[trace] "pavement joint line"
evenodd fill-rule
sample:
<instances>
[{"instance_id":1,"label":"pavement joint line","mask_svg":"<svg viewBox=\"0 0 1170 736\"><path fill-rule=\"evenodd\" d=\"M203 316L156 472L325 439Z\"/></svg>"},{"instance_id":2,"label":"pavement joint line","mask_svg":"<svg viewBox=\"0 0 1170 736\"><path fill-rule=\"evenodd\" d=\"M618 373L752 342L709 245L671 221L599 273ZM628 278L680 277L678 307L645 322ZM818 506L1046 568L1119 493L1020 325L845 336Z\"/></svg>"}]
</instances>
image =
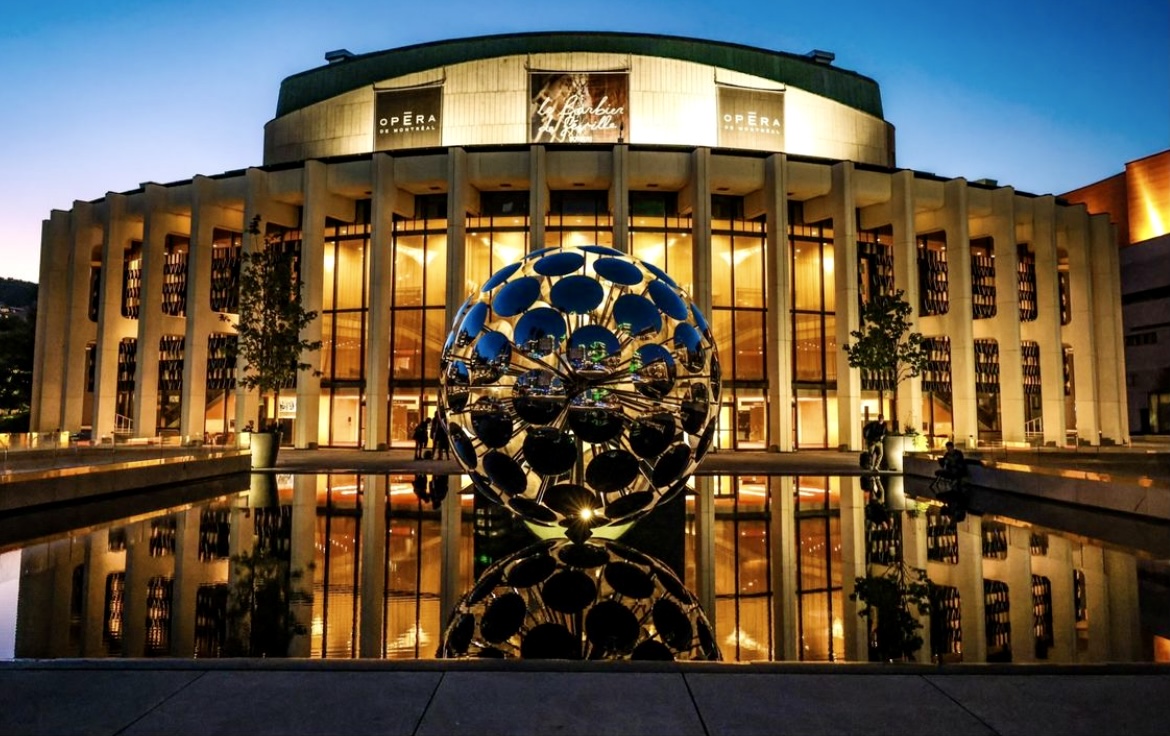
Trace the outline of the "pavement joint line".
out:
<instances>
[{"instance_id":1,"label":"pavement joint line","mask_svg":"<svg viewBox=\"0 0 1170 736\"><path fill-rule=\"evenodd\" d=\"M162 698L156 703L138 716L122 727L114 732L114 736L119 736L155 712L179 694L203 678L208 674L208 670L201 670L197 676L182 684L171 693Z\"/></svg>"},{"instance_id":2,"label":"pavement joint line","mask_svg":"<svg viewBox=\"0 0 1170 736\"><path fill-rule=\"evenodd\" d=\"M686 672L680 672L693 708L705 736L712 736L703 716L702 711L697 702Z\"/></svg>"},{"instance_id":3,"label":"pavement joint line","mask_svg":"<svg viewBox=\"0 0 1170 736\"><path fill-rule=\"evenodd\" d=\"M424 723L439 690L443 684L448 673L442 670L438 679L419 716L411 732L412 736L416 736Z\"/></svg>"},{"instance_id":4,"label":"pavement joint line","mask_svg":"<svg viewBox=\"0 0 1170 736\"><path fill-rule=\"evenodd\" d=\"M987 722L981 717L955 698L938 684L931 675L925 674L920 676L927 684L938 692L964 712L986 727L992 733L1001 736L1001 732Z\"/></svg>"}]
</instances>

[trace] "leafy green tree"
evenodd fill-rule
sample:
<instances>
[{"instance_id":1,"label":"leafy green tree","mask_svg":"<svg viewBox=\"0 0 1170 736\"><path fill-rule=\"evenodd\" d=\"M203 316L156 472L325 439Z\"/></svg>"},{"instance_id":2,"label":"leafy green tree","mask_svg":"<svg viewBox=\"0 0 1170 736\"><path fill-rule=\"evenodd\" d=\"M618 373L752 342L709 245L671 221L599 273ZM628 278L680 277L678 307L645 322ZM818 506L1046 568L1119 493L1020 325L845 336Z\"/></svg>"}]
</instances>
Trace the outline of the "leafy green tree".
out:
<instances>
[{"instance_id":1,"label":"leafy green tree","mask_svg":"<svg viewBox=\"0 0 1170 736\"><path fill-rule=\"evenodd\" d=\"M307 634L309 630L306 624L297 620L294 611L295 607L312 603L313 595L301 587L305 571L291 569L289 563L269 550L257 549L250 553L233 556L231 560L236 577L229 591L227 614L229 633L223 649L227 656L260 657L287 657L290 644L294 636Z\"/></svg>"},{"instance_id":2,"label":"leafy green tree","mask_svg":"<svg viewBox=\"0 0 1170 736\"><path fill-rule=\"evenodd\" d=\"M876 575L869 569L866 576L855 578L850 600L863 602L866 606L858 613L869 623L869 661L913 661L924 640L920 632L923 627L917 617L931 614L930 593L932 584L924 569L911 567L902 562L898 562Z\"/></svg>"},{"instance_id":3,"label":"leafy green tree","mask_svg":"<svg viewBox=\"0 0 1170 736\"><path fill-rule=\"evenodd\" d=\"M903 381L920 375L926 363L927 355L923 347L922 333L910 332L912 308L905 299L903 289L891 294L877 294L862 305L859 329L849 332L855 342L844 345L850 366L862 369L869 381L876 385L879 393L879 406L883 405L886 390L894 392L894 417L896 417L896 388Z\"/></svg>"},{"instance_id":4,"label":"leafy green tree","mask_svg":"<svg viewBox=\"0 0 1170 736\"><path fill-rule=\"evenodd\" d=\"M238 336L237 351L243 362L238 383L248 389L259 389L261 398L261 407L257 425L263 431L275 431L281 390L295 385L297 371L309 369L311 365L302 361L302 354L320 349L322 342L302 339L303 330L317 318L318 312L304 309L301 283L297 266L297 254L283 244L279 236L262 237L259 214L250 223L247 232L252 238L254 249L242 255L239 285L239 312L236 330ZM269 393L274 395L274 412L269 424L265 425L264 409Z\"/></svg>"}]
</instances>

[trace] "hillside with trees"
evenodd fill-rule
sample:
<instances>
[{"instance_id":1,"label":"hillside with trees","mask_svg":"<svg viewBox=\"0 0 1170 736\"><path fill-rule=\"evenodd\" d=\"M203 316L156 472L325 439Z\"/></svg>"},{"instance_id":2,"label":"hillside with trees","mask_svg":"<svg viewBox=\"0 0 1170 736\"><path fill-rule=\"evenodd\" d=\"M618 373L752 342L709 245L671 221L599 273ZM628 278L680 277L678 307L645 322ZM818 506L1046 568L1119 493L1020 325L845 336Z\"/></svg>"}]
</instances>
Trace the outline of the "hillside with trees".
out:
<instances>
[{"instance_id":1,"label":"hillside with trees","mask_svg":"<svg viewBox=\"0 0 1170 736\"><path fill-rule=\"evenodd\" d=\"M0 278L0 432L28 432L35 334L37 284L16 279Z\"/></svg>"},{"instance_id":2,"label":"hillside with trees","mask_svg":"<svg viewBox=\"0 0 1170 736\"><path fill-rule=\"evenodd\" d=\"M35 304L37 296L37 284L12 278L0 277L0 306L7 306L13 308L29 308Z\"/></svg>"}]
</instances>

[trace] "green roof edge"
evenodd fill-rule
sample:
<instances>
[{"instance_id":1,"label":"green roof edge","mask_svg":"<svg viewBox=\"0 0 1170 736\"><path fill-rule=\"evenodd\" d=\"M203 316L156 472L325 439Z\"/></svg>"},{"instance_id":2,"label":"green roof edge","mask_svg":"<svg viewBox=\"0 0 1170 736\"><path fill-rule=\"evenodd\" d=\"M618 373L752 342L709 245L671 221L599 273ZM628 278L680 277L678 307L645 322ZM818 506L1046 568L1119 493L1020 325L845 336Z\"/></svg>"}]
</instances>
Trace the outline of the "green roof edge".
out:
<instances>
[{"instance_id":1,"label":"green roof edge","mask_svg":"<svg viewBox=\"0 0 1170 736\"><path fill-rule=\"evenodd\" d=\"M884 119L879 87L874 80L851 71L816 62L804 56L725 42L652 34L608 32L530 32L444 40L358 55L293 75L282 80L275 117L280 117L308 106L379 81L458 63L532 53L584 52L629 54L669 58L733 70L790 85Z\"/></svg>"}]
</instances>

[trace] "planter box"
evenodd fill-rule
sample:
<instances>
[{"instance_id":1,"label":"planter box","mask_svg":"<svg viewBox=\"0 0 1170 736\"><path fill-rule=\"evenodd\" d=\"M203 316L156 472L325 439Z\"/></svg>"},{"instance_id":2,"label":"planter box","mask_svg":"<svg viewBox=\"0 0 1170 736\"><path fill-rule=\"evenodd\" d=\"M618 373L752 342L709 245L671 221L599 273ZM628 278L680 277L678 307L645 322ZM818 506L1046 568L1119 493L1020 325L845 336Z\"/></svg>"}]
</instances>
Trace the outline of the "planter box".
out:
<instances>
[{"instance_id":1,"label":"planter box","mask_svg":"<svg viewBox=\"0 0 1170 736\"><path fill-rule=\"evenodd\" d=\"M250 438L250 448L253 468L271 468L275 467L280 444L280 434L275 432L252 432Z\"/></svg>"}]
</instances>

